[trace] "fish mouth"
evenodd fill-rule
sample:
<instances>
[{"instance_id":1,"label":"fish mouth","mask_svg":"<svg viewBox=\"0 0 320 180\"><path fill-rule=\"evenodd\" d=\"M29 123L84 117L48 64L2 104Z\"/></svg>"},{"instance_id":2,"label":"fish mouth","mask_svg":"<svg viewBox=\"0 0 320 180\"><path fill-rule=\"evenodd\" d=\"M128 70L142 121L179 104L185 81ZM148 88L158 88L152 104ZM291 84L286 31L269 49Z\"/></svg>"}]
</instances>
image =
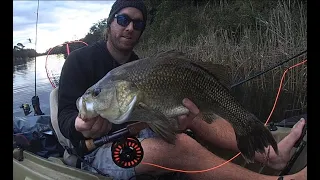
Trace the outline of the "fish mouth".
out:
<instances>
[{"instance_id":1,"label":"fish mouth","mask_svg":"<svg viewBox=\"0 0 320 180\"><path fill-rule=\"evenodd\" d=\"M81 107L85 108L86 111L94 111L93 105L92 101L91 103L89 102L85 102L85 104L82 97L80 97L79 101L78 106Z\"/></svg>"},{"instance_id":2,"label":"fish mouth","mask_svg":"<svg viewBox=\"0 0 320 180\"><path fill-rule=\"evenodd\" d=\"M115 121L112 123L117 124L121 124L127 121L128 121L129 116L130 116L132 111L133 111L135 103L137 102L137 96L134 96L132 100L128 106L128 107L127 111L117 118L113 120Z\"/></svg>"},{"instance_id":3,"label":"fish mouth","mask_svg":"<svg viewBox=\"0 0 320 180\"><path fill-rule=\"evenodd\" d=\"M80 114L84 114L84 113L88 116L90 116L85 118L91 118L96 116L96 114L93 107L94 107L93 103L91 102L87 102L83 100L83 97L80 97L77 101L77 106L80 113Z\"/></svg>"}]
</instances>

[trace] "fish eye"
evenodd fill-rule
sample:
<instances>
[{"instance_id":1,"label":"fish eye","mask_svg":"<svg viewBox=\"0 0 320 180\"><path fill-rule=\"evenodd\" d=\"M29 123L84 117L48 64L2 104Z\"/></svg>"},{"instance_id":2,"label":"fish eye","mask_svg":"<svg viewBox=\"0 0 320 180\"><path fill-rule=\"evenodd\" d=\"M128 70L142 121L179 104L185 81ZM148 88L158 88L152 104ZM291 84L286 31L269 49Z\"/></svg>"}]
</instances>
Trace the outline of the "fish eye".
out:
<instances>
[{"instance_id":1,"label":"fish eye","mask_svg":"<svg viewBox=\"0 0 320 180\"><path fill-rule=\"evenodd\" d=\"M94 97L98 96L101 91L101 89L99 88L95 88L92 92L92 94Z\"/></svg>"}]
</instances>

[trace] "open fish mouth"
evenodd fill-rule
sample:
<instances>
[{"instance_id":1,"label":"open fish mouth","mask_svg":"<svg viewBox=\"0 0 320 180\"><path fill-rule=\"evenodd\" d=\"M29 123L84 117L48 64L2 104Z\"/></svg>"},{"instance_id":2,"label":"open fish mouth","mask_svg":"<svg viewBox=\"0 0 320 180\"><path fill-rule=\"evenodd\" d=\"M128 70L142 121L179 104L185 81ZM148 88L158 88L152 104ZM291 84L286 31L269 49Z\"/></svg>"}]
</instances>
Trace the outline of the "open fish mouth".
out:
<instances>
[{"instance_id":1,"label":"open fish mouth","mask_svg":"<svg viewBox=\"0 0 320 180\"><path fill-rule=\"evenodd\" d=\"M121 124L127 121L128 121L129 116L130 116L132 111L133 111L135 103L136 105L137 100L137 96L134 96L132 100L128 106L128 107L127 111L122 114L122 115L115 119L113 121L114 124Z\"/></svg>"},{"instance_id":2,"label":"open fish mouth","mask_svg":"<svg viewBox=\"0 0 320 180\"><path fill-rule=\"evenodd\" d=\"M93 104L94 103L89 103L85 101L84 102L82 97L80 97L78 101L78 107L79 111L90 111L90 112L94 111Z\"/></svg>"},{"instance_id":3,"label":"open fish mouth","mask_svg":"<svg viewBox=\"0 0 320 180\"><path fill-rule=\"evenodd\" d=\"M84 97L80 97L77 101L77 103L76 104L80 114L81 114L81 118L92 118L97 116L98 115L94 109L94 105L93 102L87 102L82 98ZM85 113L85 117L83 117L84 115Z\"/></svg>"}]
</instances>

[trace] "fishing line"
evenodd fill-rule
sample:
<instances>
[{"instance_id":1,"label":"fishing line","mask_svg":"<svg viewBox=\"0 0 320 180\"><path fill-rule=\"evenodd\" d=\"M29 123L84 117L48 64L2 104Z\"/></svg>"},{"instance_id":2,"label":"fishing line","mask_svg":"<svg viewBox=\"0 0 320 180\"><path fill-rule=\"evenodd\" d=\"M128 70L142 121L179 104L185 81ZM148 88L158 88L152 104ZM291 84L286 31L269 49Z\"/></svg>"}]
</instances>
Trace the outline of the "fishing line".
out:
<instances>
[{"instance_id":1,"label":"fishing line","mask_svg":"<svg viewBox=\"0 0 320 180\"><path fill-rule=\"evenodd\" d=\"M37 37L38 23L38 18L39 4L39 0L38 1L37 7L36 20L36 29L35 44L35 67L34 71L35 71L34 75L35 81L35 87L33 88L35 88L34 92L35 90L35 95L33 96L37 96L36 89L36 66L37 62L36 64L37 53L36 48L37 50Z\"/></svg>"},{"instance_id":2,"label":"fishing line","mask_svg":"<svg viewBox=\"0 0 320 180\"><path fill-rule=\"evenodd\" d=\"M285 63L290 61L291 60L292 60L297 57L298 57L303 54L307 52L307 50L305 50L300 53L284 61L277 64L272 67L271 67L266 70L256 74L256 75L253 76L247 79L245 79L231 86L231 88L235 87L255 78L264 74L269 71L278 67Z\"/></svg>"},{"instance_id":3,"label":"fishing line","mask_svg":"<svg viewBox=\"0 0 320 180\"><path fill-rule=\"evenodd\" d=\"M189 170L185 170L170 168L155 164L147 162L141 162L141 164L149 165L152 166L167 170L176 172L191 173L200 173L205 172L216 169L228 163L237 157L242 153L240 152L225 162L221 164L208 169L200 170L192 170L194 171ZM266 122L265 123L265 127L269 121L271 116L273 113L279 98L280 93L282 88L283 83L286 73L293 68L294 68L307 62L307 60L303 60L303 61L296 64L290 67L285 70L280 81L280 83L278 91L275 99L274 104L268 117ZM289 61L291 59L293 59L294 58L290 58L290 59L285 61L279 64L282 64ZM255 77L250 78L251 79ZM239 83L240 84L243 82ZM301 52L300 54L302 54ZM260 74L261 76L261 73Z\"/></svg>"},{"instance_id":4,"label":"fishing line","mask_svg":"<svg viewBox=\"0 0 320 180\"><path fill-rule=\"evenodd\" d=\"M37 66L37 54L38 56L37 49L37 38L38 28L39 6L39 0L38 0L36 16L36 28L35 45L35 57L34 78L34 93L35 93L31 100L32 101L32 105L34 109L34 116L40 115L44 115L45 114L41 111L39 97L37 96L37 92L36 87L37 89L37 82L36 84L37 78L37 70L36 72Z\"/></svg>"}]
</instances>

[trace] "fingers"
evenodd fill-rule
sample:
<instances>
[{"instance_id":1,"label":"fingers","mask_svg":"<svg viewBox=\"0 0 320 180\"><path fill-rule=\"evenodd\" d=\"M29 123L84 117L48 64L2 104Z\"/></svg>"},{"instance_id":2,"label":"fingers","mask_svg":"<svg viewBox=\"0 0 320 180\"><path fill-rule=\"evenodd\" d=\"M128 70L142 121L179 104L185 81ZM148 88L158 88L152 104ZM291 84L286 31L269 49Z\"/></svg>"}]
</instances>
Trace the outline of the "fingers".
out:
<instances>
[{"instance_id":1,"label":"fingers","mask_svg":"<svg viewBox=\"0 0 320 180\"><path fill-rule=\"evenodd\" d=\"M106 120L103 120L101 121L102 123L101 127L97 132L98 135L102 135L108 132L107 130L108 124Z\"/></svg>"},{"instance_id":2,"label":"fingers","mask_svg":"<svg viewBox=\"0 0 320 180\"><path fill-rule=\"evenodd\" d=\"M92 127L90 131L91 131L92 135L98 135L99 131L103 128L103 121L105 121L101 118L96 118L95 122Z\"/></svg>"},{"instance_id":3,"label":"fingers","mask_svg":"<svg viewBox=\"0 0 320 180\"><path fill-rule=\"evenodd\" d=\"M103 124L100 130L99 131L99 135L103 135L107 133L111 130L112 126L112 125L113 124L108 121L102 118L101 117Z\"/></svg>"},{"instance_id":4,"label":"fingers","mask_svg":"<svg viewBox=\"0 0 320 180\"><path fill-rule=\"evenodd\" d=\"M179 120L183 120L187 118L187 116L185 115L180 115L182 116L178 116L178 118Z\"/></svg>"},{"instance_id":5,"label":"fingers","mask_svg":"<svg viewBox=\"0 0 320 180\"><path fill-rule=\"evenodd\" d=\"M111 130L112 125L113 124L108 121L99 116L100 117L98 117L91 119L86 119L86 121L78 117L76 118L75 125L76 130L82 133L84 136L90 138L88 137L94 138L99 137L104 134Z\"/></svg>"},{"instance_id":6,"label":"fingers","mask_svg":"<svg viewBox=\"0 0 320 180\"><path fill-rule=\"evenodd\" d=\"M95 122L94 120L87 120L85 121L79 117L76 117L75 124L75 129L80 132L85 131L87 131L91 129Z\"/></svg>"},{"instance_id":7,"label":"fingers","mask_svg":"<svg viewBox=\"0 0 320 180\"><path fill-rule=\"evenodd\" d=\"M106 125L105 133L109 133L107 132L111 131L112 127L112 123L106 120L104 122Z\"/></svg>"},{"instance_id":8,"label":"fingers","mask_svg":"<svg viewBox=\"0 0 320 180\"><path fill-rule=\"evenodd\" d=\"M97 118L96 122L93 126L91 130L92 134L92 135L94 138L99 137L105 134L111 130L112 124L108 121L100 117L98 118Z\"/></svg>"},{"instance_id":9,"label":"fingers","mask_svg":"<svg viewBox=\"0 0 320 180\"><path fill-rule=\"evenodd\" d=\"M188 108L189 112L188 115L184 115L178 116L178 119L179 129L184 130L192 126L193 125L191 125L195 117L199 114L200 110L198 108L192 101L187 98L184 98L182 102L185 107Z\"/></svg>"},{"instance_id":10,"label":"fingers","mask_svg":"<svg viewBox=\"0 0 320 180\"><path fill-rule=\"evenodd\" d=\"M188 98L184 98L186 99L183 99L183 103L185 107L189 109L190 112L188 116L190 118L194 118L198 115L200 111L196 105L190 100Z\"/></svg>"},{"instance_id":11,"label":"fingers","mask_svg":"<svg viewBox=\"0 0 320 180\"><path fill-rule=\"evenodd\" d=\"M306 119L302 118L293 126L293 128L297 127L298 128L302 128L305 124L305 120Z\"/></svg>"}]
</instances>

